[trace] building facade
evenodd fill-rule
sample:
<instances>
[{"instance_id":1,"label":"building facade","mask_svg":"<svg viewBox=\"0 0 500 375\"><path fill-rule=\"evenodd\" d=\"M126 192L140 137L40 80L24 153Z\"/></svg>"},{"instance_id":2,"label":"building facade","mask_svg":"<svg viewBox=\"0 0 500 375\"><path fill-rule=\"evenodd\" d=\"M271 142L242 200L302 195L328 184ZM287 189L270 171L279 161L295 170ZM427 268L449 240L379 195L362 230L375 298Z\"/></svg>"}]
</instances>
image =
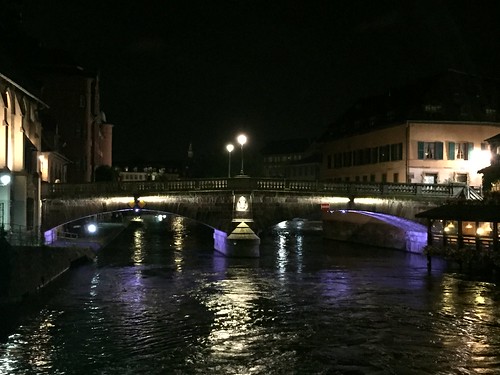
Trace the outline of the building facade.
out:
<instances>
[{"instance_id":1,"label":"building facade","mask_svg":"<svg viewBox=\"0 0 500 375\"><path fill-rule=\"evenodd\" d=\"M125 165L115 165L114 169L119 181L126 182L153 181L163 181L176 180L180 178L180 166L173 162L168 163L128 163Z\"/></svg>"},{"instance_id":2,"label":"building facade","mask_svg":"<svg viewBox=\"0 0 500 375\"><path fill-rule=\"evenodd\" d=\"M317 180L319 176L319 171L321 163L321 153L316 147L316 143L304 138L298 139L274 141L269 142L261 151L263 159L263 176L274 178L288 178L300 180Z\"/></svg>"},{"instance_id":3,"label":"building facade","mask_svg":"<svg viewBox=\"0 0 500 375\"><path fill-rule=\"evenodd\" d=\"M112 133L113 125L107 122L106 117L100 106L99 76L86 71L80 67L69 62L65 64L62 60L52 64L40 66L37 71L43 86L42 99L50 106L49 115L56 123L61 142L59 152L71 161L67 164L66 177L68 183L78 183L93 182L95 178L95 169L101 166L112 166Z\"/></svg>"},{"instance_id":4,"label":"building facade","mask_svg":"<svg viewBox=\"0 0 500 375\"><path fill-rule=\"evenodd\" d=\"M394 90L390 94L361 100L333 125L323 137L323 150L324 158L321 170L322 179L337 182L438 183L465 183L474 187L481 187L482 177L478 171L490 164L490 151L486 139L498 133L500 129L497 112L500 107L500 84L454 71L449 72Z\"/></svg>"},{"instance_id":5,"label":"building facade","mask_svg":"<svg viewBox=\"0 0 500 375\"><path fill-rule=\"evenodd\" d=\"M37 233L41 223L40 190L40 165L39 158L41 147L42 127L38 117L39 110L48 108L41 100L8 77L0 73L0 90L1 94L0 107L0 114L2 121L0 136L0 166L1 170L0 195L0 225L6 232L27 233Z\"/></svg>"}]
</instances>

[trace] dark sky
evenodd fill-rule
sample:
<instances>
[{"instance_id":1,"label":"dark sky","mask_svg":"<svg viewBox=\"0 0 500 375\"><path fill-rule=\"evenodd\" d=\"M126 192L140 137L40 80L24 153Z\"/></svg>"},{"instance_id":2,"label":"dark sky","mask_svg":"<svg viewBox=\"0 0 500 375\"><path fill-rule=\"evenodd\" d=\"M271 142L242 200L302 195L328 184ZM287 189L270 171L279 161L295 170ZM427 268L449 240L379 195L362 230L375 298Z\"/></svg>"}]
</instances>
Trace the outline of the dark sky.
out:
<instances>
[{"instance_id":1,"label":"dark sky","mask_svg":"<svg viewBox=\"0 0 500 375\"><path fill-rule=\"evenodd\" d=\"M336 117L358 98L382 92L395 85L451 67L500 79L499 52L499 15L493 1L442 1L438 0L398 1L262 1L256 0L208 1L116 1L24 0L23 23L28 33L40 39L45 46L70 50L85 68L99 69L101 76L102 109L114 126L114 160L136 157L153 160L184 157L190 141L197 156L226 154L224 145L242 131L248 134L247 150L256 152L268 140L319 136Z\"/></svg>"}]
</instances>

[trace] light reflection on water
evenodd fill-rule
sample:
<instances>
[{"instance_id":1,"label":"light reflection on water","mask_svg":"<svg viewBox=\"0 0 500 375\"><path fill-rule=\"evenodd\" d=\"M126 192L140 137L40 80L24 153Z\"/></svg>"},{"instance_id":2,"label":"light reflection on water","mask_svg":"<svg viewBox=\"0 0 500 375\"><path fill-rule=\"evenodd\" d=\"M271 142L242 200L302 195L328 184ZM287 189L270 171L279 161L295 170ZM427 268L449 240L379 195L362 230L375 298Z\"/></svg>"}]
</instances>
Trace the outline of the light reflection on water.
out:
<instances>
[{"instance_id":1,"label":"light reflection on water","mask_svg":"<svg viewBox=\"0 0 500 375\"><path fill-rule=\"evenodd\" d=\"M63 279L48 302L37 312L26 315L10 337L0 347L0 373L43 374L138 374L192 373L199 374L426 374L473 373L494 374L500 369L500 294L495 284L468 280L438 268L428 275L424 257L388 250L323 241L320 233L301 222L285 222L262 238L262 253L259 259L226 258L213 253L211 232L195 228L189 221L178 216L160 223L146 222L120 237L114 244L100 253L97 263L75 269Z\"/></svg>"}]
</instances>

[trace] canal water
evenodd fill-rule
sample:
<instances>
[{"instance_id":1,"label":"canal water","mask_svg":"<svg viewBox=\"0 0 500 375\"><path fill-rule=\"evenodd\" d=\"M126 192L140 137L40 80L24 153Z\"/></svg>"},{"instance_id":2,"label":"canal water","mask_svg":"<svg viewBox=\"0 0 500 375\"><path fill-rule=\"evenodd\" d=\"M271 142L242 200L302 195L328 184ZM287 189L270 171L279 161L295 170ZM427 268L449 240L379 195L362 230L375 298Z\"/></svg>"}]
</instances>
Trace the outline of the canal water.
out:
<instances>
[{"instance_id":1,"label":"canal water","mask_svg":"<svg viewBox=\"0 0 500 375\"><path fill-rule=\"evenodd\" d=\"M500 374L500 289L493 282L472 280L446 269L445 265L436 261L431 272L427 271L425 257L397 251L323 240L317 224L295 221L280 225L262 237L261 255L260 259L228 259L213 252L211 231L179 217L168 217L160 222L148 221L130 228L105 249L101 250L95 263L75 268L54 284L44 297L12 315L2 318L2 325L9 330L0 343L0 374L402 374Z\"/></svg>"}]
</instances>

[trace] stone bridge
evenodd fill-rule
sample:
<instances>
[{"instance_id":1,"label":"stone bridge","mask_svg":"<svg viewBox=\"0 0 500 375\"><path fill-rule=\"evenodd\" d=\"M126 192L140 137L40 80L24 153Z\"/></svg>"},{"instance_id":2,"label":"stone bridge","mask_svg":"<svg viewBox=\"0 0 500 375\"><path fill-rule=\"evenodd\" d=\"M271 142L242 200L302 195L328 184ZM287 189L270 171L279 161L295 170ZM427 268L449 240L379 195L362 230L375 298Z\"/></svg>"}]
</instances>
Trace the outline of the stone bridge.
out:
<instances>
[{"instance_id":1,"label":"stone bridge","mask_svg":"<svg viewBox=\"0 0 500 375\"><path fill-rule=\"evenodd\" d=\"M125 182L78 184L47 184L42 187L42 230L55 232L60 225L88 216L133 209L171 213L192 219L214 228L214 248L227 255L237 254L251 256L258 255L259 233L282 221L299 217L309 219L320 220L325 210L345 209L384 213L415 221L416 213L438 206L451 199L468 198L471 193L465 185L336 183L309 181L241 177L151 182Z\"/></svg>"}]
</instances>

